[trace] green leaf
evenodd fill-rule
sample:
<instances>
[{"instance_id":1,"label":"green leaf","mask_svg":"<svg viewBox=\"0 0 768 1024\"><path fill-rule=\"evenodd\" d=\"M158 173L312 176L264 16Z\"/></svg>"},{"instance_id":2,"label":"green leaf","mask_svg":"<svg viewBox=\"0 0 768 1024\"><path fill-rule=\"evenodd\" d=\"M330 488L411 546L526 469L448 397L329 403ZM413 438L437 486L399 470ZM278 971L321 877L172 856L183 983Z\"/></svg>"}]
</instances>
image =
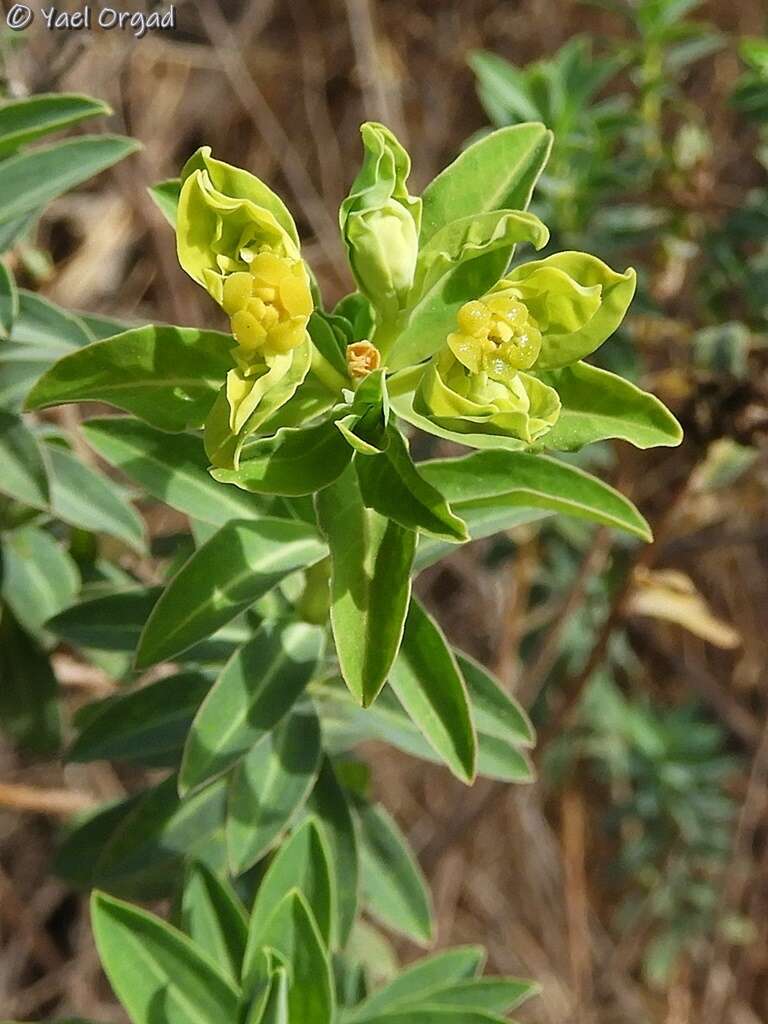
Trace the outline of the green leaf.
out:
<instances>
[{"instance_id":1,"label":"green leaf","mask_svg":"<svg viewBox=\"0 0 768 1024\"><path fill-rule=\"evenodd\" d=\"M412 597L406 621L402 644L389 676L389 683L411 718L444 762L457 777L468 784L474 779L476 769L477 741L465 684L459 666L438 625L416 599Z\"/></svg>"},{"instance_id":2,"label":"green leaf","mask_svg":"<svg viewBox=\"0 0 768 1024\"><path fill-rule=\"evenodd\" d=\"M37 644L15 621L7 609L0 609L0 721L0 727L14 738L21 748L36 754L49 755L57 751L61 743L58 698L58 684L47 656Z\"/></svg>"},{"instance_id":3,"label":"green leaf","mask_svg":"<svg viewBox=\"0 0 768 1024\"><path fill-rule=\"evenodd\" d=\"M47 620L71 603L78 589L80 581L76 564L60 544L47 532L31 525L13 531L5 536L3 547L2 595L23 627L35 635L39 634Z\"/></svg>"},{"instance_id":4,"label":"green leaf","mask_svg":"<svg viewBox=\"0 0 768 1024\"><path fill-rule=\"evenodd\" d=\"M539 446L554 450L574 451L594 441L615 438L625 440L642 449L658 446L676 446L682 441L682 431L678 422L660 400L617 375L583 362L579 362L562 369L540 374L541 378L557 390L562 404L560 417L552 429L540 439Z\"/></svg>"},{"instance_id":5,"label":"green leaf","mask_svg":"<svg viewBox=\"0 0 768 1024\"><path fill-rule=\"evenodd\" d=\"M227 846L233 873L240 874L262 857L274 844L300 811L318 776L321 752L319 722L311 704L291 712L249 752L233 771L230 779L226 828Z\"/></svg>"},{"instance_id":6,"label":"green leaf","mask_svg":"<svg viewBox=\"0 0 768 1024\"><path fill-rule=\"evenodd\" d=\"M325 947L330 948L334 926L335 908L334 880L331 870L331 853L316 821L310 817L305 820L282 845L275 855L259 885L251 916L253 922L251 936L258 937L259 931L272 915L287 894L295 888L302 892L312 913ZM246 962L251 957L246 953Z\"/></svg>"},{"instance_id":7,"label":"green leaf","mask_svg":"<svg viewBox=\"0 0 768 1024\"><path fill-rule=\"evenodd\" d=\"M304 623L264 623L250 641L233 655L200 707L187 737L179 780L180 790L182 794L230 768L288 713L312 676L322 651L324 637L320 628Z\"/></svg>"},{"instance_id":8,"label":"green leaf","mask_svg":"<svg viewBox=\"0 0 768 1024\"><path fill-rule=\"evenodd\" d=\"M478 731L504 741L526 747L532 747L535 743L535 733L528 716L516 700L504 690L497 680L480 664L466 655L456 651L458 664L467 687L474 718Z\"/></svg>"},{"instance_id":9,"label":"green leaf","mask_svg":"<svg viewBox=\"0 0 768 1024\"><path fill-rule=\"evenodd\" d=\"M290 573L313 563L322 557L324 549L314 530L305 523L266 517L257 521L230 521L194 553L173 578L150 615L140 639L136 659L137 667L143 668L174 656L209 636L265 594Z\"/></svg>"},{"instance_id":10,"label":"green leaf","mask_svg":"<svg viewBox=\"0 0 768 1024\"><path fill-rule=\"evenodd\" d=\"M462 514L470 532L471 540L477 540L548 518L555 513L539 509L527 508L505 508L495 509L491 507L467 507L462 510ZM437 539L424 536L420 539L413 568L418 572L438 562L444 557L451 554L455 549L453 545Z\"/></svg>"},{"instance_id":11,"label":"green leaf","mask_svg":"<svg viewBox=\"0 0 768 1024\"><path fill-rule=\"evenodd\" d=\"M120 822L99 851L94 870L94 883L122 895L144 899L164 898L177 887L180 872L187 862L199 861L218 871L223 870L225 863L223 835L226 801L226 781L221 780L180 802L177 793L177 779L172 776L143 794L137 804Z\"/></svg>"},{"instance_id":12,"label":"green leaf","mask_svg":"<svg viewBox=\"0 0 768 1024\"><path fill-rule=\"evenodd\" d=\"M257 960L255 955L265 948L273 951L288 968L290 979L288 998L289 1021L304 1024L331 1024L334 1016L334 991L330 964L314 919L305 899L298 890L293 890L282 901L267 922L251 921L256 934L249 936L249 948L252 952L252 959L245 958L244 977L247 986L257 979L261 966L261 956Z\"/></svg>"},{"instance_id":13,"label":"green leaf","mask_svg":"<svg viewBox=\"0 0 768 1024\"><path fill-rule=\"evenodd\" d=\"M374 455L356 455L355 462L361 496L367 507L411 530L420 529L439 537L453 541L463 542L469 539L465 524L451 510L441 493L423 478L411 458L407 442L396 427L389 425L386 432L387 443L383 453Z\"/></svg>"},{"instance_id":14,"label":"green leaf","mask_svg":"<svg viewBox=\"0 0 768 1024\"><path fill-rule=\"evenodd\" d=\"M352 816L345 792L338 783L331 760L327 756L322 759L319 775L313 790L307 802L307 810L320 822L332 853L330 862L334 877L337 905L337 943L340 948L346 945L356 917L359 892L359 859L357 839Z\"/></svg>"},{"instance_id":15,"label":"green leaf","mask_svg":"<svg viewBox=\"0 0 768 1024\"><path fill-rule=\"evenodd\" d=\"M0 260L0 339L8 340L19 311L19 300L18 291L12 274L5 264Z\"/></svg>"},{"instance_id":16,"label":"green leaf","mask_svg":"<svg viewBox=\"0 0 768 1024\"><path fill-rule=\"evenodd\" d=\"M139 149L139 144L129 139L104 134L95 136L83 136L13 156L4 161L2 178L0 182L0 223L7 223L39 208Z\"/></svg>"},{"instance_id":17,"label":"green leaf","mask_svg":"<svg viewBox=\"0 0 768 1024\"><path fill-rule=\"evenodd\" d=\"M95 868L97 859L105 843L140 802L144 794L140 792L119 801L102 805L93 810L79 815L74 823L65 825L52 868L57 876L78 889L90 889L95 883Z\"/></svg>"},{"instance_id":18,"label":"green leaf","mask_svg":"<svg viewBox=\"0 0 768 1024\"><path fill-rule=\"evenodd\" d=\"M165 1024L221 1024L225 1020L236 1020L239 994L234 984L203 951L180 932L150 913L95 891L91 900L91 920L97 948L106 973L115 992L135 1024L156 1024L160 1017Z\"/></svg>"},{"instance_id":19,"label":"green leaf","mask_svg":"<svg viewBox=\"0 0 768 1024\"><path fill-rule=\"evenodd\" d=\"M211 479L202 442L198 437L183 434L171 435L132 418L114 417L88 420L82 427L86 439L98 454L159 500L193 518L220 526L234 518L256 518L263 509L263 503L233 488L223 488Z\"/></svg>"},{"instance_id":20,"label":"green leaf","mask_svg":"<svg viewBox=\"0 0 768 1024\"><path fill-rule=\"evenodd\" d=\"M84 762L96 760L131 761L153 766L172 766L178 763L188 731L198 707L211 686L211 678L198 672L183 672L165 678L133 692L108 699L86 723L68 753L69 761Z\"/></svg>"},{"instance_id":21,"label":"green leaf","mask_svg":"<svg viewBox=\"0 0 768 1024\"><path fill-rule=\"evenodd\" d=\"M76 646L91 647L100 650L132 653L135 649L143 627L160 594L160 587L147 588L136 588L83 600L66 608L47 623L46 628L62 639Z\"/></svg>"},{"instance_id":22,"label":"green leaf","mask_svg":"<svg viewBox=\"0 0 768 1024\"><path fill-rule=\"evenodd\" d=\"M318 425L304 428L281 428L273 436L245 443L238 470L215 468L211 471L215 480L258 494L294 496L312 494L328 485L339 477L351 460L352 450L337 428L332 418Z\"/></svg>"},{"instance_id":23,"label":"green leaf","mask_svg":"<svg viewBox=\"0 0 768 1024\"><path fill-rule=\"evenodd\" d=\"M0 492L26 505L39 509L46 509L49 499L49 490L48 479L42 453L33 434L29 431L20 417L0 409L0 459L3 468L0 477Z\"/></svg>"},{"instance_id":24,"label":"green leaf","mask_svg":"<svg viewBox=\"0 0 768 1024\"><path fill-rule=\"evenodd\" d=\"M451 1008L427 1003L421 1006L389 1012L383 1015L366 1018L366 1024L509 1024L508 1019L480 1010L472 1010L465 1008Z\"/></svg>"},{"instance_id":25,"label":"green leaf","mask_svg":"<svg viewBox=\"0 0 768 1024\"><path fill-rule=\"evenodd\" d=\"M433 936L433 926L431 901L426 881L403 836L393 819L381 805L368 805L360 803L356 808L360 829L362 864L362 885L363 899L370 913L383 924L423 945L431 943Z\"/></svg>"},{"instance_id":26,"label":"green leaf","mask_svg":"<svg viewBox=\"0 0 768 1024\"><path fill-rule=\"evenodd\" d=\"M547 456L499 451L482 451L457 459L435 460L419 464L419 470L428 481L441 492L459 514L466 516L472 510L499 510L521 507L542 508L615 527L645 540L651 540L650 528L633 504L613 488L582 470Z\"/></svg>"},{"instance_id":27,"label":"green leaf","mask_svg":"<svg viewBox=\"0 0 768 1024\"><path fill-rule=\"evenodd\" d=\"M232 888L220 877L201 864L193 864L189 868L181 899L180 924L181 928L197 946L207 951L221 971L237 983L239 979L248 937L248 921L246 912Z\"/></svg>"},{"instance_id":28,"label":"green leaf","mask_svg":"<svg viewBox=\"0 0 768 1024\"><path fill-rule=\"evenodd\" d=\"M486 977L444 987L431 993L423 1001L433 1006L443 1006L453 1009L464 1007L489 1013L505 1014L540 992L540 987L534 983L514 978Z\"/></svg>"},{"instance_id":29,"label":"green leaf","mask_svg":"<svg viewBox=\"0 0 768 1024\"><path fill-rule=\"evenodd\" d=\"M344 1016L344 1024L356 1024L397 1008L417 1001L437 989L472 979L482 968L486 953L481 947L466 946L455 948L418 960L398 974L392 981L375 991L361 1003Z\"/></svg>"},{"instance_id":30,"label":"green leaf","mask_svg":"<svg viewBox=\"0 0 768 1024\"><path fill-rule=\"evenodd\" d=\"M289 981L287 969L280 967L272 971L270 975L269 986L266 993L261 992L257 993L246 1017L245 1024L290 1024L289 995Z\"/></svg>"},{"instance_id":31,"label":"green leaf","mask_svg":"<svg viewBox=\"0 0 768 1024\"><path fill-rule=\"evenodd\" d=\"M83 95L63 94L43 94L7 101L0 106L0 156L4 156L20 146L50 133L58 131L89 118L110 114L112 110L103 102Z\"/></svg>"},{"instance_id":32,"label":"green leaf","mask_svg":"<svg viewBox=\"0 0 768 1024\"><path fill-rule=\"evenodd\" d=\"M410 572L415 550L416 534L366 508L363 503L354 470L350 467L331 485L316 496L318 522L327 539L331 554L331 623L342 674L351 692L364 707L372 703L385 681L400 644L410 593Z\"/></svg>"},{"instance_id":33,"label":"green leaf","mask_svg":"<svg viewBox=\"0 0 768 1024\"><path fill-rule=\"evenodd\" d=\"M553 135L542 124L530 123L503 128L484 137L468 147L428 185L423 194L423 211L421 245L425 245L441 227L463 217L475 216L491 210L526 210L536 182L548 159Z\"/></svg>"},{"instance_id":34,"label":"green leaf","mask_svg":"<svg viewBox=\"0 0 768 1024\"><path fill-rule=\"evenodd\" d=\"M178 432L201 427L231 366L231 336L216 332L168 326L148 326L127 331L110 339L93 343L60 359L40 379L27 397L27 409L39 409L66 403L101 400L131 413L162 430Z\"/></svg>"},{"instance_id":35,"label":"green leaf","mask_svg":"<svg viewBox=\"0 0 768 1024\"><path fill-rule=\"evenodd\" d=\"M160 182L148 188L150 197L161 212L170 226L175 229L176 227L178 202L182 183L178 177Z\"/></svg>"},{"instance_id":36,"label":"green leaf","mask_svg":"<svg viewBox=\"0 0 768 1024\"><path fill-rule=\"evenodd\" d=\"M146 553L146 541L144 521L123 493L108 478L94 470L66 449L57 444L51 444L46 447L51 470L51 504L55 514L69 524L95 532L106 533L122 541L139 553Z\"/></svg>"}]
</instances>

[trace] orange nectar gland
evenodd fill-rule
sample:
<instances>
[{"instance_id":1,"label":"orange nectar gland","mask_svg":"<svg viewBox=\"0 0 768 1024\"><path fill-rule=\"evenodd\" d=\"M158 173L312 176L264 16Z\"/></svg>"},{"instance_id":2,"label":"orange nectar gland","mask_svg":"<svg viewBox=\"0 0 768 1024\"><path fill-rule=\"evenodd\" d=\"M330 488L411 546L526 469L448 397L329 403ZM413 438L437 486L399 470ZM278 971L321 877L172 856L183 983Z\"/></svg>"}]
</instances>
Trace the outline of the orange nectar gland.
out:
<instances>
[{"instance_id":1,"label":"orange nectar gland","mask_svg":"<svg viewBox=\"0 0 768 1024\"><path fill-rule=\"evenodd\" d=\"M254 257L248 270L230 274L224 280L222 306L230 318L232 332L239 346L241 355L248 359L290 352L304 341L307 324L313 305L307 274L301 260L287 258L265 250Z\"/></svg>"},{"instance_id":2,"label":"orange nectar gland","mask_svg":"<svg viewBox=\"0 0 768 1024\"><path fill-rule=\"evenodd\" d=\"M458 332L448 336L449 346L459 360L474 372L501 372L505 370L526 370L533 366L540 354L542 338L539 328L524 303L510 295L492 293L481 300L473 300L463 305L457 312Z\"/></svg>"},{"instance_id":3,"label":"orange nectar gland","mask_svg":"<svg viewBox=\"0 0 768 1024\"><path fill-rule=\"evenodd\" d=\"M362 340L348 345L346 349L346 358L349 374L353 381L363 380L367 375L381 367L381 355L378 349L368 340Z\"/></svg>"}]
</instances>

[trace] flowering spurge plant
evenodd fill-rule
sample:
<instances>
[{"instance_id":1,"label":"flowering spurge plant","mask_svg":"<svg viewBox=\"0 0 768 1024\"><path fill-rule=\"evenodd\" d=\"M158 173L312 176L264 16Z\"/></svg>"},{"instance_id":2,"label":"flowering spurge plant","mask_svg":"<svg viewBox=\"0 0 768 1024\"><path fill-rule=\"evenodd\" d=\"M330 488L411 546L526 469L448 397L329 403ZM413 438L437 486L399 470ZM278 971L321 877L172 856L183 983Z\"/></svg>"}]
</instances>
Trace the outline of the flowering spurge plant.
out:
<instances>
[{"instance_id":1,"label":"flowering spurge plant","mask_svg":"<svg viewBox=\"0 0 768 1024\"><path fill-rule=\"evenodd\" d=\"M369 920L427 946L435 939L429 897L417 864L391 816L369 800L367 771L353 756L358 742L374 737L447 768L468 785L479 774L508 782L530 780L531 727L523 711L486 669L456 650L411 591L412 577L462 543L555 513L579 516L648 540L648 526L632 504L604 483L543 451L573 450L598 439L621 438L641 447L679 443L678 423L654 397L584 361L620 324L633 294L634 274L617 274L592 256L571 252L523 263L523 246L543 246L548 230L525 209L549 151L550 133L535 123L503 129L472 145L416 198L408 192L409 156L386 127L363 125L364 164L340 210L340 227L357 288L329 311L304 260L293 220L281 200L258 179L201 151L154 194L175 226L180 263L230 318L227 333L159 325L131 330L68 354L43 375L28 397L29 409L96 399L132 414L88 420L82 430L93 449L147 491L190 517L195 548L178 559L166 587L124 587L71 606L46 623L51 634L86 649L134 650L138 675L168 661L174 669L84 711L71 759L113 758L169 770L155 787L101 812L68 835L59 855L58 871L72 881L101 887L92 904L96 939L108 976L135 1024L220 1024L225 1021L301 1024L478 1024L500 1020L532 987L513 979L478 979L479 951L465 948L429 957L381 986L381 937ZM415 428L475 450L457 457L414 462L408 443ZM116 898L176 896L173 926Z\"/></svg>"}]
</instances>

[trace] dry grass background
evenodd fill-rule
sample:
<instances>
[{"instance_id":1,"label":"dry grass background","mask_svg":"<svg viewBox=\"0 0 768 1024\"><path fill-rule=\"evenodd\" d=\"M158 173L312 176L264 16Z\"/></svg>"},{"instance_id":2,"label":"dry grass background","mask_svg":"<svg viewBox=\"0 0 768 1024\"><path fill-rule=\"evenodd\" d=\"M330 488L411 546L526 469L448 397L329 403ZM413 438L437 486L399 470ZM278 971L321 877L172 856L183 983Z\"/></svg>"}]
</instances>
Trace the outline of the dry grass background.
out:
<instances>
[{"instance_id":1,"label":"dry grass background","mask_svg":"<svg viewBox=\"0 0 768 1024\"><path fill-rule=\"evenodd\" d=\"M578 31L622 32L612 15L563 0L203 0L178 4L178 32L135 40L115 32L60 35L33 29L7 59L5 72L15 93L78 89L107 100L116 111L107 128L126 132L144 143L141 154L51 208L39 236L54 258L45 294L71 308L187 324L215 323L213 307L177 267L170 232L146 196L146 185L172 175L195 147L208 142L218 157L249 167L290 199L311 263L331 298L348 287L334 215L359 161L358 124L364 117L387 121L413 152L415 186L421 187L485 121L465 61L466 50L482 45L521 63L549 53ZM545 991L518 1016L529 1024L757 1024L768 1021L768 724L765 666L768 660L767 466L761 457L737 485L709 500L684 487L702 453L694 432L679 451L622 454L619 482L657 526L657 542L640 555L645 564L688 572L717 614L737 630L742 643L726 653L674 627L629 619L644 668L643 682L656 699L696 694L719 718L748 769L733 785L743 807L722 892L724 904L751 917L755 941L733 948L714 938L702 954L686 958L667 992L652 991L640 981L638 935L619 937L608 927L612 908L600 886L601 814L606 796L577 778L562 792L480 785L468 792L443 771L373 748L377 788L412 839L431 878L439 920L439 945L480 940L487 945L491 970L536 977ZM0 744L0 1017L41 1020L74 1013L106 1021L124 1021L100 974L82 901L48 873L58 820L84 805L123 793L139 780L104 765L31 764ZM516 558L479 573L477 547L459 552L421 585L453 638L499 671L506 684L530 699L533 680L520 671L517 646L524 627L537 536L520 536ZM724 98L739 69L732 50L698 65L686 84L694 101L712 110L718 182L740 193L749 184ZM765 0L712 1L702 12L734 36L763 31ZM65 698L71 709L109 686L103 678L61 657L58 666ZM649 361L661 390L688 367L671 334L655 340ZM600 530L582 566L581 583L612 561L610 541ZM552 710L559 728L568 728L570 706L586 679L563 679L564 704ZM595 659L612 628L627 620L627 606L618 601L607 629L594 631ZM701 410L681 409L689 424L724 415L716 396ZM154 530L165 533L175 524L168 512L146 508ZM685 279L671 285L670 310L686 309ZM550 613L563 622L582 591L578 588Z\"/></svg>"}]
</instances>

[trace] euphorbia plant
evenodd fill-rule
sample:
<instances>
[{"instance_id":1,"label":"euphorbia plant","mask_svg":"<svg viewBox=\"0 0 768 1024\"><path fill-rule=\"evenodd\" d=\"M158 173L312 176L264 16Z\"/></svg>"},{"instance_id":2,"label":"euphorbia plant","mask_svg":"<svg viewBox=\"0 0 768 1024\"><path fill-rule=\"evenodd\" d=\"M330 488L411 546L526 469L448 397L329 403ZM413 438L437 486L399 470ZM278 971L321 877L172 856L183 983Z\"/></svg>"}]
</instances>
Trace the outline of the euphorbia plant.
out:
<instances>
[{"instance_id":1,"label":"euphorbia plant","mask_svg":"<svg viewBox=\"0 0 768 1024\"><path fill-rule=\"evenodd\" d=\"M351 754L360 738L379 737L418 757L440 761L467 784L479 773L511 782L531 778L524 750L534 740L525 713L486 670L454 648L411 590L413 576L458 544L561 511L649 538L647 525L632 504L599 480L542 452L574 449L594 440L621 438L642 447L680 442L679 427L657 398L584 361L620 324L633 294L634 272L616 273L592 256L573 252L521 263L515 246L546 244L547 228L525 209L549 151L550 134L537 123L503 129L472 145L416 198L408 192L409 156L386 127L366 124L363 166L341 208L340 223L357 289L328 311L302 254L294 221L282 201L263 182L200 151L156 195L176 227L180 263L230 318L230 333L146 326L88 346L58 362L32 389L29 408L86 400L106 401L134 415L90 420L83 429L95 450L156 496L192 516L196 548L164 587L109 595L69 609L48 623L52 633L93 647L139 633L135 664L140 671L169 660L185 670L90 709L72 751L73 758L116 757L172 768L172 774L146 794L104 811L69 837L59 862L64 872L130 897L177 895L176 927L103 893L93 899L96 941L114 988L136 1024L369 1022L471 1024L496 1020L531 990L524 982L476 979L480 954L463 948L424 961L372 993L365 932L355 921L359 911L425 945L434 939L429 900L418 868L391 817L368 801L366 776ZM408 444L414 428L478 451L415 463ZM92 627L96 620L116 627L105 642ZM179 896L179 867L188 870Z\"/></svg>"}]
</instances>

